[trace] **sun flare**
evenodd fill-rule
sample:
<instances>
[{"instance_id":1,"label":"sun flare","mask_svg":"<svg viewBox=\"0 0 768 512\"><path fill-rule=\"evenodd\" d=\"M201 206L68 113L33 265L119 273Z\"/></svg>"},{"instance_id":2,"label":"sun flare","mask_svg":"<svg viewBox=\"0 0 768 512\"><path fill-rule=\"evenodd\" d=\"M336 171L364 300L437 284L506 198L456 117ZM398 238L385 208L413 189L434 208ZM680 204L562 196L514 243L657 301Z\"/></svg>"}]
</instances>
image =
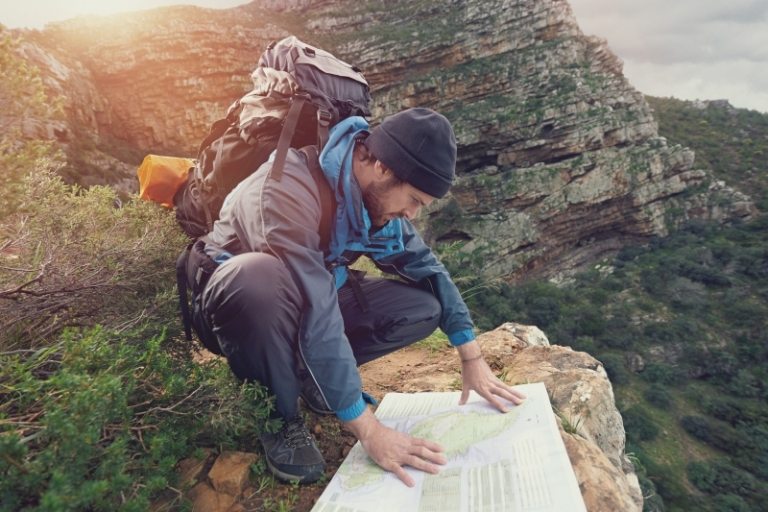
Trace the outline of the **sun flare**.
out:
<instances>
[{"instance_id":1,"label":"sun flare","mask_svg":"<svg viewBox=\"0 0 768 512\"><path fill-rule=\"evenodd\" d=\"M28 0L21 2L15 2L1 7L0 23L9 26L24 26L34 28L41 28L48 23L84 16L103 16L142 10L171 5L194 5L211 8L227 8L246 3L250 0L92 0L77 0L70 2L59 0Z\"/></svg>"}]
</instances>

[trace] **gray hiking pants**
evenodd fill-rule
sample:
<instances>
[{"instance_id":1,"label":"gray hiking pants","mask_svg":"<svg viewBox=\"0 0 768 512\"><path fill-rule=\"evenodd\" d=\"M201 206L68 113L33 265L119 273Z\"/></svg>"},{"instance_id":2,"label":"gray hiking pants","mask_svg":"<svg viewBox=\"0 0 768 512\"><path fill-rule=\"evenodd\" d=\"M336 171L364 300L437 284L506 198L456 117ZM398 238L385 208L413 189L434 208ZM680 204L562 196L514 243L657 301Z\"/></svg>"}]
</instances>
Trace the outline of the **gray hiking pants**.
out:
<instances>
[{"instance_id":1,"label":"gray hiking pants","mask_svg":"<svg viewBox=\"0 0 768 512\"><path fill-rule=\"evenodd\" d=\"M214 272L203 293L200 308L196 308L196 324L205 326L198 335L215 337L209 341L218 342L234 374L242 380L258 380L276 396L276 411L283 419L297 416L300 389L299 362L297 354L298 332L301 313L304 309L303 299L287 268L275 257L260 253L246 253L234 257ZM401 282L385 279L365 278L358 281L368 307L362 307L350 284L345 284L337 293L346 333L358 366L427 337L437 328L442 307L432 294Z\"/></svg>"}]
</instances>

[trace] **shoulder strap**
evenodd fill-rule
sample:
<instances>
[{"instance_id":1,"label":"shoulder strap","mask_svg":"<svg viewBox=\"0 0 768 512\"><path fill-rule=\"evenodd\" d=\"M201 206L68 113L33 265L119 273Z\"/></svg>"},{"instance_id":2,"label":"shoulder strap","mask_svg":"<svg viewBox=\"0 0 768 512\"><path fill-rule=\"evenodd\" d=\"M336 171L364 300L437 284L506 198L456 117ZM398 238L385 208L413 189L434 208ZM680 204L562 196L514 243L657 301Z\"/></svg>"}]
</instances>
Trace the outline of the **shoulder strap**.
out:
<instances>
[{"instance_id":1,"label":"shoulder strap","mask_svg":"<svg viewBox=\"0 0 768 512\"><path fill-rule=\"evenodd\" d=\"M295 132L304 103L308 101L308 96L304 95L294 95L291 100L291 105L284 121L284 123L275 152L275 158L270 173L271 177L277 181L281 180L284 165L289 147Z\"/></svg>"},{"instance_id":2,"label":"shoulder strap","mask_svg":"<svg viewBox=\"0 0 768 512\"><path fill-rule=\"evenodd\" d=\"M321 215L320 224L321 247L325 252L330 246L334 215L336 208L336 201L330 185L325 177L319 162L318 148L314 146L305 146L299 150L306 156L309 169L314 179L318 184L322 211Z\"/></svg>"}]
</instances>

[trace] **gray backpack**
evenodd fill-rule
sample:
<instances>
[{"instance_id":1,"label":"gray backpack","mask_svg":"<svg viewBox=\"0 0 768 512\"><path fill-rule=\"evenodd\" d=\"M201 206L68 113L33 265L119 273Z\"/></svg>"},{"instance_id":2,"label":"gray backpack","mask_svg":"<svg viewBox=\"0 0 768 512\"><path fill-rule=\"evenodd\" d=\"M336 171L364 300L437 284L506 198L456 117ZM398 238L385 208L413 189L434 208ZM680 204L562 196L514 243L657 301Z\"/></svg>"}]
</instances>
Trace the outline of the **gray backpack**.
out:
<instances>
[{"instance_id":1,"label":"gray backpack","mask_svg":"<svg viewBox=\"0 0 768 512\"><path fill-rule=\"evenodd\" d=\"M269 46L260 59L252 75L253 89L230 106L225 117L215 122L200 146L195 164L190 171L187 181L174 196L177 220L187 234L195 238L210 232L226 196L238 183L254 172L276 151L272 173L275 179L280 179L288 148L315 145L319 153L327 140L329 128L349 116L370 116L370 96L368 84L359 69L344 62L325 51L306 44L291 36Z\"/></svg>"}]
</instances>

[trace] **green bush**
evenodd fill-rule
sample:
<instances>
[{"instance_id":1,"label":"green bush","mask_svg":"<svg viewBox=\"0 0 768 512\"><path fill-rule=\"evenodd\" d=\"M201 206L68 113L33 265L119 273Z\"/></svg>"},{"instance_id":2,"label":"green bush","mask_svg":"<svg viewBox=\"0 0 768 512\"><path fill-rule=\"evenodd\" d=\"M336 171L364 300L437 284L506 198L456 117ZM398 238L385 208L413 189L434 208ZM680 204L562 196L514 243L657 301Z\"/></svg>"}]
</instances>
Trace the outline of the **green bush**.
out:
<instances>
[{"instance_id":1,"label":"green bush","mask_svg":"<svg viewBox=\"0 0 768 512\"><path fill-rule=\"evenodd\" d=\"M752 512L754 509L750 507L744 499L736 495L728 494L726 495L719 495L714 497L713 502L715 509L719 512Z\"/></svg>"},{"instance_id":2,"label":"green bush","mask_svg":"<svg viewBox=\"0 0 768 512\"><path fill-rule=\"evenodd\" d=\"M613 385L621 385L629 383L629 373L626 368L624 357L616 354L606 354L599 357L604 366L606 372Z\"/></svg>"},{"instance_id":3,"label":"green bush","mask_svg":"<svg viewBox=\"0 0 768 512\"><path fill-rule=\"evenodd\" d=\"M644 441L650 441L656 438L659 432L658 428L650 418L648 412L641 406L635 405L621 412L624 422L624 426L627 434L627 438L635 442Z\"/></svg>"},{"instance_id":4,"label":"green bush","mask_svg":"<svg viewBox=\"0 0 768 512\"><path fill-rule=\"evenodd\" d=\"M653 384L660 384L669 386L681 383L684 379L680 369L663 363L649 363L639 375L646 381Z\"/></svg>"},{"instance_id":5,"label":"green bush","mask_svg":"<svg viewBox=\"0 0 768 512\"><path fill-rule=\"evenodd\" d=\"M24 194L23 215L10 216L0 228L5 240L1 244L16 250L18 264L0 266L0 349L23 348L43 344L67 326L107 325L124 328L150 318L174 318L176 309L174 269L176 256L184 243L183 236L169 213L152 203L136 200L121 206L113 190L102 186L84 190L64 184L57 176L43 171L27 177Z\"/></svg>"},{"instance_id":6,"label":"green bush","mask_svg":"<svg viewBox=\"0 0 768 512\"><path fill-rule=\"evenodd\" d=\"M178 460L190 455L196 446L248 446L254 443L259 433L271 425L268 419L271 401L262 387L236 383L222 362L199 366L188 357L188 345L157 337L145 342L123 334L97 329L84 332L65 332L57 343L43 349L0 354L0 461L0 498L5 510L29 509L58 511L95 510L148 510L151 499L176 484L174 468Z\"/></svg>"},{"instance_id":7,"label":"green bush","mask_svg":"<svg viewBox=\"0 0 768 512\"><path fill-rule=\"evenodd\" d=\"M672 395L669 390L668 387L660 384L654 384L644 391L643 395L648 403L660 409L664 409L668 408L672 401Z\"/></svg>"}]
</instances>

